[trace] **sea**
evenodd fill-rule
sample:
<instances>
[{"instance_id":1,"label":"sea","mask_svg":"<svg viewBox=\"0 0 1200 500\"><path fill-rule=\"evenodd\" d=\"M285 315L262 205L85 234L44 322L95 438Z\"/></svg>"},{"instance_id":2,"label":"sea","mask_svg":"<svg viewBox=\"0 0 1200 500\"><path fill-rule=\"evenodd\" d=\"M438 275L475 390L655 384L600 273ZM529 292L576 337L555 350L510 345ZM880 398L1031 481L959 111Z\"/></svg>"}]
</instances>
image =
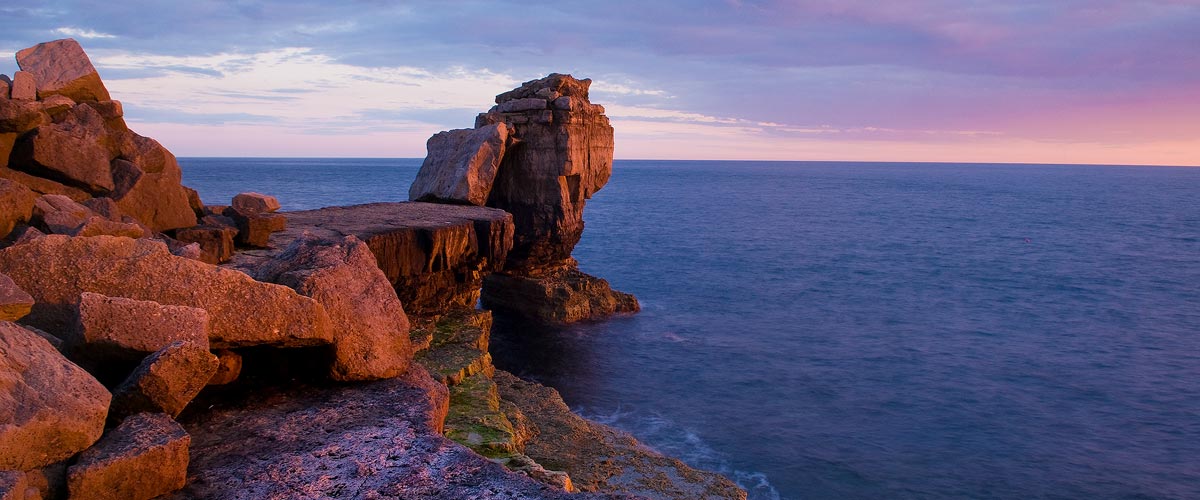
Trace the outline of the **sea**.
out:
<instances>
[{"instance_id":1,"label":"sea","mask_svg":"<svg viewBox=\"0 0 1200 500\"><path fill-rule=\"evenodd\" d=\"M752 499L983 498L1200 499L1200 168L1061 165L617 160L610 183L586 204L584 237L574 252L583 269L640 298L640 314L563 328L536 328L500 319L492 335L497 366L557 388L575 412L630 432L644 444L698 467L722 472L748 490ZM317 159L181 158L185 180L209 204L225 204L238 192L252 190L276 195L286 210L404 199L421 159Z\"/></svg>"}]
</instances>

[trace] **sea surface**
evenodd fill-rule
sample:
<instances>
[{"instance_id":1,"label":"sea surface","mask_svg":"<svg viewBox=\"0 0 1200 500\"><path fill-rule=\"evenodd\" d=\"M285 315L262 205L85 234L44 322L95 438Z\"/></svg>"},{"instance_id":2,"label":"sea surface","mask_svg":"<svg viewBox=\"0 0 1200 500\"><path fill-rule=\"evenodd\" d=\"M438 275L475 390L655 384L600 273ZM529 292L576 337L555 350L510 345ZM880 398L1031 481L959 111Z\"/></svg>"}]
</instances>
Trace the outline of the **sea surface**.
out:
<instances>
[{"instance_id":1,"label":"sea surface","mask_svg":"<svg viewBox=\"0 0 1200 500\"><path fill-rule=\"evenodd\" d=\"M616 161L611 182L587 204L585 234L575 253L584 269L639 297L644 310L638 315L550 331L500 321L493 340L497 365L557 388L575 411L631 432L651 447L736 479L756 498L1200 498L1200 169L1155 167L780 162ZM254 190L277 195L286 210L404 199L420 159L182 159L185 180L210 204L225 204L237 191Z\"/></svg>"}]
</instances>

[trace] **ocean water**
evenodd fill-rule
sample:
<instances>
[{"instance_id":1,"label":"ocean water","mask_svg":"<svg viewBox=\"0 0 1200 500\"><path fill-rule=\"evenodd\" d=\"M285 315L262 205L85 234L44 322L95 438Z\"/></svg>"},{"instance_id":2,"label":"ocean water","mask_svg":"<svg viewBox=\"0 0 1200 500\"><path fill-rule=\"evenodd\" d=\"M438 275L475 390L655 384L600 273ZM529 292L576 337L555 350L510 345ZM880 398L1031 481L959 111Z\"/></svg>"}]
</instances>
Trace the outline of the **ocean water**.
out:
<instances>
[{"instance_id":1,"label":"ocean water","mask_svg":"<svg viewBox=\"0 0 1200 500\"><path fill-rule=\"evenodd\" d=\"M617 161L611 183L587 205L585 234L575 253L585 269L640 297L644 310L638 315L560 329L537 329L511 322L498 322L493 341L497 365L556 387L575 411L629 431L650 446L735 479L758 498L1200 498L1200 169L1145 167L771 162ZM183 159L185 181L214 205L247 188L277 195L286 209L403 199L421 160L265 159Z\"/></svg>"}]
</instances>

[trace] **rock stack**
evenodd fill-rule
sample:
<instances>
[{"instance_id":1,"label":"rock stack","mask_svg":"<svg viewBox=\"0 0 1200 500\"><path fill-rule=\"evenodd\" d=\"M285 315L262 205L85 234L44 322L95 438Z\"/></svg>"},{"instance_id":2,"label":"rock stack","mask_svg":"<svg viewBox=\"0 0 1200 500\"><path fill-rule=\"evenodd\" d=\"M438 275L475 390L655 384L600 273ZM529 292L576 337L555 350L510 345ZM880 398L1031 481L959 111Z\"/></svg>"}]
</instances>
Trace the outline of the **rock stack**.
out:
<instances>
[{"instance_id":1,"label":"rock stack","mask_svg":"<svg viewBox=\"0 0 1200 500\"><path fill-rule=\"evenodd\" d=\"M577 80L569 75L553 74L496 96L496 106L478 116L475 128L440 132L427 141L428 154L408 194L412 200L486 206L502 209L512 214L516 233L503 270L485 279L482 297L485 307L551 323L568 323L638 310L637 300L630 295L612 290L606 281L581 272L570 254L581 237L584 225L582 215L586 200L605 185L611 175L613 155L613 131L602 106L589 103L590 80Z\"/></svg>"}]
</instances>

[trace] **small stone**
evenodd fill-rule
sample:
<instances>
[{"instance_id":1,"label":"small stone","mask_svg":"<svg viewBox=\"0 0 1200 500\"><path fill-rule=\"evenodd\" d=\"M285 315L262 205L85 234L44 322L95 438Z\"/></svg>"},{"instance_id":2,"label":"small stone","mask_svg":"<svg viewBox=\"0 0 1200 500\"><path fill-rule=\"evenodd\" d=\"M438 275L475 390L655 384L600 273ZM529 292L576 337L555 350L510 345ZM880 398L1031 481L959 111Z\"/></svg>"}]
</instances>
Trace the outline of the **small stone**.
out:
<instances>
[{"instance_id":1,"label":"small stone","mask_svg":"<svg viewBox=\"0 0 1200 500\"><path fill-rule=\"evenodd\" d=\"M114 392L109 418L115 422L140 412L162 412L176 417L186 406L207 384L217 369L218 359L208 351L207 346L178 341L145 358L138 367Z\"/></svg>"},{"instance_id":2,"label":"small stone","mask_svg":"<svg viewBox=\"0 0 1200 500\"><path fill-rule=\"evenodd\" d=\"M5 274L0 273L0 321L15 321L27 315L35 303L33 297L17 286L15 282Z\"/></svg>"},{"instance_id":3,"label":"small stone","mask_svg":"<svg viewBox=\"0 0 1200 500\"><path fill-rule=\"evenodd\" d=\"M233 199L231 206L240 213L246 215L255 215L276 212L281 206L275 197L253 192L247 192L236 195Z\"/></svg>"},{"instance_id":4,"label":"small stone","mask_svg":"<svg viewBox=\"0 0 1200 500\"><path fill-rule=\"evenodd\" d=\"M123 117L123 106L121 102L117 100L108 100L88 103L106 120L111 120Z\"/></svg>"},{"instance_id":5,"label":"small stone","mask_svg":"<svg viewBox=\"0 0 1200 500\"><path fill-rule=\"evenodd\" d=\"M79 322L72 343L72 349L90 358L110 358L137 361L178 341L188 342L208 349L209 320L207 312L202 309L184 306L163 305L156 302L117 297L111 297L89 292L82 292L78 309Z\"/></svg>"},{"instance_id":6,"label":"small stone","mask_svg":"<svg viewBox=\"0 0 1200 500\"><path fill-rule=\"evenodd\" d=\"M223 349L214 353L218 359L218 366L216 371L212 377L208 381L207 385L224 385L234 382L239 377L242 368L243 360L242 356L236 352L231 350Z\"/></svg>"},{"instance_id":7,"label":"small stone","mask_svg":"<svg viewBox=\"0 0 1200 500\"><path fill-rule=\"evenodd\" d=\"M25 71L17 71L14 76L11 92L11 99L16 100L36 100L37 96L37 84L33 75Z\"/></svg>"},{"instance_id":8,"label":"small stone","mask_svg":"<svg viewBox=\"0 0 1200 500\"><path fill-rule=\"evenodd\" d=\"M81 454L77 462L68 469L68 489L71 500L147 500L180 489L185 485L189 458L190 437L182 427L168 416L161 413L141 413L127 418L94 446Z\"/></svg>"}]
</instances>

